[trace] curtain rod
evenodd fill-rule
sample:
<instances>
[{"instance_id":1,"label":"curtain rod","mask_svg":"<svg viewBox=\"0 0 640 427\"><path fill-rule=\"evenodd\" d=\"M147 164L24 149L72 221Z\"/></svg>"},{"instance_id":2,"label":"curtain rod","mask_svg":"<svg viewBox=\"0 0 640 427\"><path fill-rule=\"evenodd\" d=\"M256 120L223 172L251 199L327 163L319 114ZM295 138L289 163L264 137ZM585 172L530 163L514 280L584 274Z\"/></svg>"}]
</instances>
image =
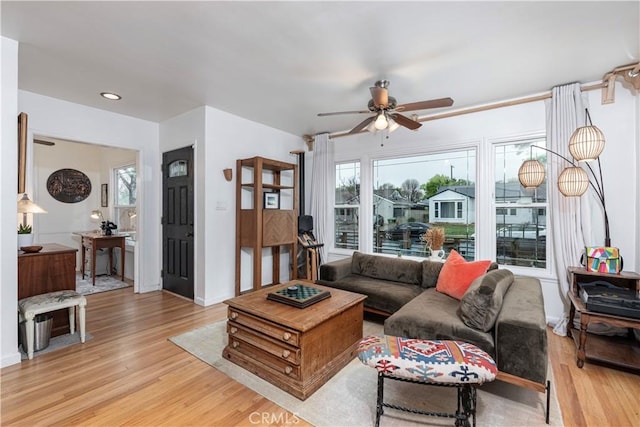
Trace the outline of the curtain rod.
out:
<instances>
[{"instance_id":1,"label":"curtain rod","mask_svg":"<svg viewBox=\"0 0 640 427\"><path fill-rule=\"evenodd\" d=\"M416 122L423 122L458 116L473 113L538 101L551 98L552 94L551 89L547 92L518 99L487 104L481 106L465 108L453 111L425 116L417 118ZM631 76L624 75L625 80L629 81L638 78L637 70L640 69L640 63L636 63L618 67L606 74L601 83L582 86L581 91L588 91L607 88L614 81L617 74L632 69L635 74ZM350 135L348 130L330 133L328 134L329 139L334 139ZM608 93L603 93L602 103L613 103L612 91ZM313 135L304 135L303 138L306 142L310 151L312 151L313 141ZM366 133L365 129L357 133Z\"/></svg>"}]
</instances>

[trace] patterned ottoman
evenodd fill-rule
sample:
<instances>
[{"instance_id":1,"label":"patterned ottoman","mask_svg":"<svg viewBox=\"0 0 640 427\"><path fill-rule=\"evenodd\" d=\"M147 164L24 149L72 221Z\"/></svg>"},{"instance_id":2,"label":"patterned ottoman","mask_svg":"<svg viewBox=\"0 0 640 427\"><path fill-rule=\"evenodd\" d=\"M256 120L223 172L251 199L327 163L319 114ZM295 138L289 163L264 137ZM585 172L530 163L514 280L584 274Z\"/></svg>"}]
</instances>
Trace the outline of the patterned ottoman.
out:
<instances>
[{"instance_id":1,"label":"patterned ottoman","mask_svg":"<svg viewBox=\"0 0 640 427\"><path fill-rule=\"evenodd\" d=\"M455 426L469 426L469 417L473 417L473 423L475 427L476 393L476 386L495 380L497 372L496 364L488 354L472 344L456 341L411 339L380 334L363 338L358 347L358 357L362 363L378 370L378 383L376 413L376 427L378 426L385 406L394 409L432 416L456 418ZM384 378L429 385L457 387L457 409L455 413L447 413L429 412L383 403Z\"/></svg>"}]
</instances>

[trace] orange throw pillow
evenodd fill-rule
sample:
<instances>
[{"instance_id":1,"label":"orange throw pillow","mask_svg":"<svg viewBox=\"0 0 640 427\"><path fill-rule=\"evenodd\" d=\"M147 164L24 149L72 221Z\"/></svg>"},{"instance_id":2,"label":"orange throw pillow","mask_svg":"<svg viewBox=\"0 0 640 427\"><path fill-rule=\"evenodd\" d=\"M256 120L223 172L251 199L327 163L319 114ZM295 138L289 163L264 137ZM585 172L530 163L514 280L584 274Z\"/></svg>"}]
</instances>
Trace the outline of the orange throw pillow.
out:
<instances>
[{"instance_id":1,"label":"orange throw pillow","mask_svg":"<svg viewBox=\"0 0 640 427\"><path fill-rule=\"evenodd\" d=\"M452 297L456 299L461 300L463 296L473 281L475 279L485 273L491 262L490 260L468 262L455 250L452 249L442 268L437 281L436 290Z\"/></svg>"}]
</instances>

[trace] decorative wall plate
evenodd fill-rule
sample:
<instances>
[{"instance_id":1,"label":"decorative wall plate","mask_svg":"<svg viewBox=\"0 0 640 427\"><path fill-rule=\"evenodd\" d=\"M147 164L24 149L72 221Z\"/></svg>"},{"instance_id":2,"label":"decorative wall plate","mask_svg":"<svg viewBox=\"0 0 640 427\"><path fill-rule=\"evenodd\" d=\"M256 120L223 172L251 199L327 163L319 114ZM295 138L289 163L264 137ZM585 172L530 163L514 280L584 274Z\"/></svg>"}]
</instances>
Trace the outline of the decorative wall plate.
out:
<instances>
[{"instance_id":1,"label":"decorative wall plate","mask_svg":"<svg viewBox=\"0 0 640 427\"><path fill-rule=\"evenodd\" d=\"M61 202L68 203L76 203L84 200L91 194L91 183L88 177L83 173L74 169L61 169L52 173L47 180L46 186L49 193L53 198Z\"/></svg>"}]
</instances>

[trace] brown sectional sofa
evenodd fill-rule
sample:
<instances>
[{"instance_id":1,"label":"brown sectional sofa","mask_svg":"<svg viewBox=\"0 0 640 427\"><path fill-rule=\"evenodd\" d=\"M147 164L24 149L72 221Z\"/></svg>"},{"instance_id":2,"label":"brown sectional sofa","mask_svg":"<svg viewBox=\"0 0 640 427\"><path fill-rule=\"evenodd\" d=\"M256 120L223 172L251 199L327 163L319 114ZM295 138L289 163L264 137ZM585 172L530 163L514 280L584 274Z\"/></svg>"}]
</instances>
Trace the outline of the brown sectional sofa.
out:
<instances>
[{"instance_id":1,"label":"brown sectional sofa","mask_svg":"<svg viewBox=\"0 0 640 427\"><path fill-rule=\"evenodd\" d=\"M385 334L410 338L459 340L472 343L489 353L496 361L499 370L498 379L549 393L549 383L547 379L547 350L546 321L541 284L537 278L512 275L510 271L503 269L498 270L494 262L488 272L475 280L469 288L481 293L490 292L497 283L508 284L502 288L503 294L493 299L500 305L496 310L495 322L488 331L468 326L461 318L461 301L435 290L443 263L426 260L420 262L401 258L371 255L355 252L352 257L320 265L318 284L367 295L364 310L388 316L384 324ZM463 301L470 299L465 295Z\"/></svg>"}]
</instances>

